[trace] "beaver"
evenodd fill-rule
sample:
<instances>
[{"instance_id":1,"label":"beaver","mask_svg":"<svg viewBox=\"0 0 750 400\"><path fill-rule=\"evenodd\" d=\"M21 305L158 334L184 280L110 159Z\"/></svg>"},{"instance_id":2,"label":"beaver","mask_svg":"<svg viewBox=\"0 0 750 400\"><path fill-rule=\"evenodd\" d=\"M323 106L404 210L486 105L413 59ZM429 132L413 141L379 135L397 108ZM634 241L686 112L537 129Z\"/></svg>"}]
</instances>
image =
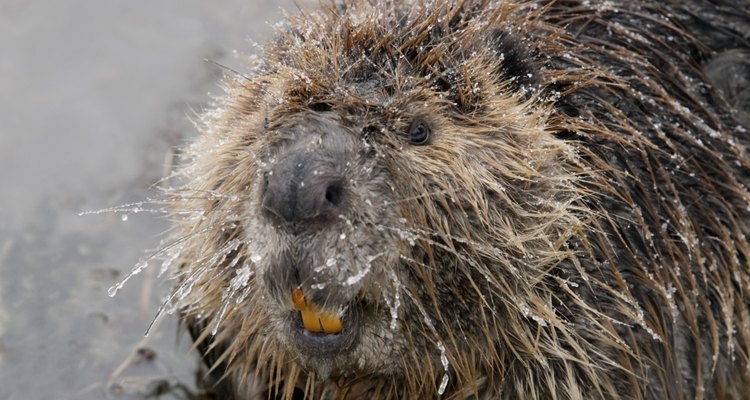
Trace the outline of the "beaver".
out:
<instances>
[{"instance_id":1,"label":"beaver","mask_svg":"<svg viewBox=\"0 0 750 400\"><path fill-rule=\"evenodd\" d=\"M202 134L186 150L179 185L165 192L175 218L174 238L160 252L176 284L162 309L178 311L216 380L236 398L325 399L740 399L750 391L750 135L747 130L748 56L750 48L750 1L734 1L442 0L339 0L290 15L247 74L229 73L224 82L225 94L197 121Z\"/></svg>"}]
</instances>

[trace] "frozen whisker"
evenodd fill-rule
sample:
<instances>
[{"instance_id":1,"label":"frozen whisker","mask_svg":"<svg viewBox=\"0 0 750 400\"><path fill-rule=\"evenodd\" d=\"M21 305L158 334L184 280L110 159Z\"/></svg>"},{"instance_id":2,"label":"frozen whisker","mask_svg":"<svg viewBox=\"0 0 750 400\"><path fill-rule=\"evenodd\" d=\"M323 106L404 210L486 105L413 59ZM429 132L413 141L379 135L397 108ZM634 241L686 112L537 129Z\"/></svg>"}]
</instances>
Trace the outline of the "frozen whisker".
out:
<instances>
[{"instance_id":1,"label":"frozen whisker","mask_svg":"<svg viewBox=\"0 0 750 400\"><path fill-rule=\"evenodd\" d=\"M443 343L439 338L440 336L437 331L432 320L429 316L419 300L417 298L411 291L405 289L405 292L420 312L426 325L434 336L436 346L440 354L440 359L444 372L438 388L438 395L444 394L449 380L449 370L450 364L446 353L446 349Z\"/></svg>"},{"instance_id":2,"label":"frozen whisker","mask_svg":"<svg viewBox=\"0 0 750 400\"><path fill-rule=\"evenodd\" d=\"M229 241L208 260L207 265L218 265L224 262L227 256L238 249L244 242L241 240L236 238Z\"/></svg>"},{"instance_id":3,"label":"frozen whisker","mask_svg":"<svg viewBox=\"0 0 750 400\"><path fill-rule=\"evenodd\" d=\"M143 270L148 267L149 262L159 256L164 255L179 246L184 246L185 242L202 233L208 231L208 229L206 229L201 232L192 233L172 242L168 245L161 248L146 257L142 258L128 274L121 280L119 282L108 289L108 293L110 297L114 297L117 293L125 284L129 279L138 274ZM164 264L162 264L162 271L164 268ZM178 257L173 255L175 260Z\"/></svg>"},{"instance_id":4,"label":"frozen whisker","mask_svg":"<svg viewBox=\"0 0 750 400\"><path fill-rule=\"evenodd\" d=\"M229 287L224 292L222 295L222 306L216 317L212 331L212 335L216 335L220 326L222 320L229 307L232 303L239 304L239 301L235 301L235 294L248 285L250 278L254 273L249 266L246 265L236 271L236 275L231 279ZM233 269L242 257L235 257L229 265L227 265L227 269Z\"/></svg>"},{"instance_id":5,"label":"frozen whisker","mask_svg":"<svg viewBox=\"0 0 750 400\"><path fill-rule=\"evenodd\" d=\"M247 200L251 195L234 194L227 194L214 190L210 190L184 187L174 189L170 189L166 195L167 198L178 200L189 200L193 199L198 200L229 200L234 201Z\"/></svg>"},{"instance_id":6,"label":"frozen whisker","mask_svg":"<svg viewBox=\"0 0 750 400\"><path fill-rule=\"evenodd\" d=\"M113 298L117 293L125 284L129 279L138 274L144 269L148 267L148 261L144 260L140 260L130 272L130 273L121 280L116 284L112 286L108 289L108 295Z\"/></svg>"},{"instance_id":7,"label":"frozen whisker","mask_svg":"<svg viewBox=\"0 0 750 400\"><path fill-rule=\"evenodd\" d=\"M165 255L165 259L162 261L160 269L157 277L161 278L172 266L179 257L182 251L185 246L185 241L175 244L170 244L170 247L166 248L167 249L163 248L159 251Z\"/></svg>"},{"instance_id":8,"label":"frozen whisker","mask_svg":"<svg viewBox=\"0 0 750 400\"><path fill-rule=\"evenodd\" d=\"M155 323L167 308L173 306L174 299L182 299L189 293L192 286L209 268L209 265L205 265L197 269L186 278L179 287L175 288L171 294L163 301L145 332L144 335L147 336Z\"/></svg>"},{"instance_id":9,"label":"frozen whisker","mask_svg":"<svg viewBox=\"0 0 750 400\"><path fill-rule=\"evenodd\" d=\"M213 323L214 325L211 331L211 335L214 336L217 334L222 320L230 304L230 301L224 300L219 312L216 317L215 321Z\"/></svg>"},{"instance_id":10,"label":"frozen whisker","mask_svg":"<svg viewBox=\"0 0 750 400\"><path fill-rule=\"evenodd\" d=\"M180 285L174 289L172 293L161 305L151 323L146 331L146 335L156 321L168 307L174 304L175 298L178 302L185 299L190 293L194 284L208 272L212 270L212 279L218 279L229 271L232 271L234 267L242 257L238 255L227 265L231 267L220 269L218 273L214 273L216 266L224 262L229 255L237 250L244 242L238 239L233 239L226 244L209 259L203 258L197 261L198 268L184 279Z\"/></svg>"},{"instance_id":11,"label":"frozen whisker","mask_svg":"<svg viewBox=\"0 0 750 400\"><path fill-rule=\"evenodd\" d=\"M428 244L446 251L460 259L473 267L483 275L488 282L496 282L495 278L490 275L486 266L481 265L471 258L442 243L436 241L426 236L417 236L418 240L422 240ZM518 272L511 262L506 253L493 248L490 248L493 254L498 256L505 261L506 266L510 269L512 273L517 274ZM379 225L376 227L381 227L382 229L391 230L398 232L405 232L405 230L401 228L391 227L383 225ZM481 249L487 249L487 246L482 246Z\"/></svg>"},{"instance_id":12,"label":"frozen whisker","mask_svg":"<svg viewBox=\"0 0 750 400\"><path fill-rule=\"evenodd\" d=\"M398 320L398 311L401 305L400 295L401 287L401 283L393 269L389 269L389 277L393 283L393 299L390 298L387 293L387 290L383 289L383 296L384 300L388 306L390 311L391 317L390 328L392 331L396 331Z\"/></svg>"},{"instance_id":13,"label":"frozen whisker","mask_svg":"<svg viewBox=\"0 0 750 400\"><path fill-rule=\"evenodd\" d=\"M429 265L425 263L414 259L400 253L399 258L410 263L413 263L422 267L429 270L434 270L434 267Z\"/></svg>"},{"instance_id":14,"label":"frozen whisker","mask_svg":"<svg viewBox=\"0 0 750 400\"><path fill-rule=\"evenodd\" d=\"M436 191L420 194L415 196L401 198L397 200L389 201L385 201L377 206L383 206L403 203L420 199L425 198L436 195L442 195L452 193L456 193L459 189L448 189L444 190Z\"/></svg>"},{"instance_id":15,"label":"frozen whisker","mask_svg":"<svg viewBox=\"0 0 750 400\"><path fill-rule=\"evenodd\" d=\"M183 207L176 209L169 206L178 202L176 199L156 200L151 199L141 202L129 203L107 208L96 210L83 211L76 214L80 216L95 215L113 213L123 213L123 221L128 220L128 214L148 213L152 214L177 215L203 213L207 210L203 208L187 208ZM154 207L163 205L165 207ZM221 209L216 209L220 211Z\"/></svg>"},{"instance_id":16,"label":"frozen whisker","mask_svg":"<svg viewBox=\"0 0 750 400\"><path fill-rule=\"evenodd\" d=\"M444 373L442 377L441 382L438 388L438 395L443 395L447 387L449 380L449 362L446 354L446 350L442 342L438 341L437 346L440 353L440 358L444 371Z\"/></svg>"},{"instance_id":17,"label":"frozen whisker","mask_svg":"<svg viewBox=\"0 0 750 400\"><path fill-rule=\"evenodd\" d=\"M139 202L128 203L112 207L97 210L83 211L78 213L78 216L95 215L109 213L131 213L135 214L140 213L149 213L168 214L170 211L166 208L146 208L145 206L159 205L160 203L149 199L145 201Z\"/></svg>"},{"instance_id":18,"label":"frozen whisker","mask_svg":"<svg viewBox=\"0 0 750 400\"><path fill-rule=\"evenodd\" d=\"M174 204L182 202L191 201L208 201L225 200L233 202L237 202L247 199L236 196L219 197L215 196L186 196L182 195L171 197L164 201L164 204Z\"/></svg>"},{"instance_id":19,"label":"frozen whisker","mask_svg":"<svg viewBox=\"0 0 750 400\"><path fill-rule=\"evenodd\" d=\"M404 228L398 228L392 227L391 229L403 229L415 233L422 235L421 238L434 237L445 237L450 239L455 242L463 244L467 244L475 247L476 248L486 249L489 247L485 244L480 242L446 233L431 229L422 229L414 227ZM497 250L499 249L493 247L492 249Z\"/></svg>"},{"instance_id":20,"label":"frozen whisker","mask_svg":"<svg viewBox=\"0 0 750 400\"><path fill-rule=\"evenodd\" d=\"M250 82L252 82L251 78L247 75L243 74L232 68L215 60L204 58L204 62L210 63L224 71L226 73L230 73L233 77L241 79Z\"/></svg>"},{"instance_id":21,"label":"frozen whisker","mask_svg":"<svg viewBox=\"0 0 750 400\"><path fill-rule=\"evenodd\" d=\"M382 252L372 256L368 256L368 258L365 264L365 267L363 268L356 274L347 278L344 283L345 285L350 286L355 284L362 280L371 270L372 266L372 261L386 254Z\"/></svg>"},{"instance_id":22,"label":"frozen whisker","mask_svg":"<svg viewBox=\"0 0 750 400\"><path fill-rule=\"evenodd\" d=\"M123 279L108 289L108 295L113 298L117 293L131 278L147 268L150 262L158 257L166 256L166 258L162 263L158 276L163 275L179 256L182 249L188 241L214 229L212 227L208 227L183 236L162 247L140 260Z\"/></svg>"},{"instance_id":23,"label":"frozen whisker","mask_svg":"<svg viewBox=\"0 0 750 400\"><path fill-rule=\"evenodd\" d=\"M251 285L246 285L240 294L240 295L235 298L235 304L238 305L244 302L253 290L253 286ZM251 271L251 275L249 276L254 276L254 271ZM248 283L250 278L251 277L248 277Z\"/></svg>"},{"instance_id":24,"label":"frozen whisker","mask_svg":"<svg viewBox=\"0 0 750 400\"><path fill-rule=\"evenodd\" d=\"M334 257L330 257L332 258L328 258L324 264L313 267L313 271L317 274L320 274L325 271L335 267L338 263L337 259Z\"/></svg>"}]
</instances>

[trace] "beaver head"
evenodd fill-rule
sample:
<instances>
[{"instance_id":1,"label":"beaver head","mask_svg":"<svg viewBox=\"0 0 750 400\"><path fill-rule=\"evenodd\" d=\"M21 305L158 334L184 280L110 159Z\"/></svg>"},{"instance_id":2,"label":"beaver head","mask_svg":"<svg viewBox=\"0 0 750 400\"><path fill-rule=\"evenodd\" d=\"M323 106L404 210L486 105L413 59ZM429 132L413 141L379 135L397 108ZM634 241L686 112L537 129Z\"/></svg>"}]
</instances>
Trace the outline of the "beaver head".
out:
<instances>
[{"instance_id":1,"label":"beaver head","mask_svg":"<svg viewBox=\"0 0 750 400\"><path fill-rule=\"evenodd\" d=\"M201 120L203 135L188 149L183 186L170 192L179 219L176 241L166 250L178 281L168 303L179 308L211 364L226 374L240 397L266 392L291 398L297 389L312 397L429 398L444 394L456 398L505 395L531 399L565 392L568 399L608 394L615 398L623 385L649 373L650 347L638 354L638 343L668 339L644 314L629 278L648 276L650 270L630 236L642 200L621 193L644 191L632 177L642 172L621 160L653 147L644 136L617 138L640 121L618 113L617 96L632 97L626 84L587 55L571 56L575 40L540 17L545 8L477 0L418 4L350 2L292 16L250 76L235 75L226 80L226 95ZM587 85L610 95L616 99L576 104L577 90ZM587 135L605 144L591 152L577 142ZM664 290L680 286L679 272L662 281ZM554 62L544 63L544 54L557 54ZM668 298L647 294L667 305ZM628 367L642 356L643 366Z\"/></svg>"}]
</instances>

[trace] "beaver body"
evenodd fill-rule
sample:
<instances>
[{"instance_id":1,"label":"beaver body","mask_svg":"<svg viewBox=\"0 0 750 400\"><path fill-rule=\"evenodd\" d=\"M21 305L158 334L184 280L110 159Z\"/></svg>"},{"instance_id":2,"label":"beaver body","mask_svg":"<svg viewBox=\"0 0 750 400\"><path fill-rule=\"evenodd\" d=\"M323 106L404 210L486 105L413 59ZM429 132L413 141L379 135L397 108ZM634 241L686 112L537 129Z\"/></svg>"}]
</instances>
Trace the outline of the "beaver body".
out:
<instances>
[{"instance_id":1,"label":"beaver body","mask_svg":"<svg viewBox=\"0 0 750 400\"><path fill-rule=\"evenodd\" d=\"M177 283L167 305L177 307L216 376L239 398L652 399L741 399L750 391L750 136L747 118L750 2L557 1L523 2L476 0L411 2L348 0L291 16L250 76L230 76L217 108L204 114L201 137L187 151L183 186L168 193L178 218L174 242L164 249Z\"/></svg>"}]
</instances>

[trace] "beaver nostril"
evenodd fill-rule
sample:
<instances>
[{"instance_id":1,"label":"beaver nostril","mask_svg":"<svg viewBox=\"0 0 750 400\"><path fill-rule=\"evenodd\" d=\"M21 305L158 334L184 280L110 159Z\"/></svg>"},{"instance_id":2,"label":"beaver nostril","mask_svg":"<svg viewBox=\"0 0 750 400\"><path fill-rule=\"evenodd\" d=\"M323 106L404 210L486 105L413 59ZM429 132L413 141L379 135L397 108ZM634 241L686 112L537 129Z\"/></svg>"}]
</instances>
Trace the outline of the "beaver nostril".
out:
<instances>
[{"instance_id":1,"label":"beaver nostril","mask_svg":"<svg viewBox=\"0 0 750 400\"><path fill-rule=\"evenodd\" d=\"M337 183L338 184L333 184L327 187L325 194L325 199L332 205L336 207L340 206L343 201L344 195L344 190L341 185Z\"/></svg>"},{"instance_id":2,"label":"beaver nostril","mask_svg":"<svg viewBox=\"0 0 750 400\"><path fill-rule=\"evenodd\" d=\"M263 182L262 187L261 194L265 196L266 192L268 191L269 181L269 173L265 173L263 176Z\"/></svg>"}]
</instances>

